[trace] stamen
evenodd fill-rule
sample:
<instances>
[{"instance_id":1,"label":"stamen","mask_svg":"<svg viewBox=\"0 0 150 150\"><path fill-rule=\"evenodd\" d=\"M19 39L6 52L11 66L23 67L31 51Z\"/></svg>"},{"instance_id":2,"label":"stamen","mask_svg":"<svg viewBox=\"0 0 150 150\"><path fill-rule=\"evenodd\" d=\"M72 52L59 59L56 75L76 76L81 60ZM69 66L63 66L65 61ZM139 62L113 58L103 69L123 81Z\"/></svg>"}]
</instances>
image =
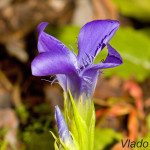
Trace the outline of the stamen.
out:
<instances>
[{"instance_id":1,"label":"stamen","mask_svg":"<svg viewBox=\"0 0 150 150\"><path fill-rule=\"evenodd\" d=\"M91 64L87 59L86 62L87 65Z\"/></svg>"},{"instance_id":2,"label":"stamen","mask_svg":"<svg viewBox=\"0 0 150 150\"><path fill-rule=\"evenodd\" d=\"M92 63L95 58L94 56L90 55L92 58Z\"/></svg>"},{"instance_id":3,"label":"stamen","mask_svg":"<svg viewBox=\"0 0 150 150\"><path fill-rule=\"evenodd\" d=\"M53 83L60 83L58 82L54 82L58 79L56 78L52 81L45 79L40 79L42 80L50 83L51 86Z\"/></svg>"},{"instance_id":4,"label":"stamen","mask_svg":"<svg viewBox=\"0 0 150 150\"><path fill-rule=\"evenodd\" d=\"M53 81L51 81L46 79L42 79L40 80L46 81L50 83Z\"/></svg>"},{"instance_id":5,"label":"stamen","mask_svg":"<svg viewBox=\"0 0 150 150\"><path fill-rule=\"evenodd\" d=\"M57 45L63 46L62 49L66 48L64 47L66 46L62 43L61 43Z\"/></svg>"},{"instance_id":6,"label":"stamen","mask_svg":"<svg viewBox=\"0 0 150 150\"><path fill-rule=\"evenodd\" d=\"M79 68L77 68L77 72L80 73L81 71L81 69Z\"/></svg>"},{"instance_id":7,"label":"stamen","mask_svg":"<svg viewBox=\"0 0 150 150\"><path fill-rule=\"evenodd\" d=\"M51 79L56 75L51 75L50 78Z\"/></svg>"},{"instance_id":8,"label":"stamen","mask_svg":"<svg viewBox=\"0 0 150 150\"><path fill-rule=\"evenodd\" d=\"M84 80L91 85L92 85L92 81L91 81L88 79L84 77L83 78Z\"/></svg>"},{"instance_id":9,"label":"stamen","mask_svg":"<svg viewBox=\"0 0 150 150\"><path fill-rule=\"evenodd\" d=\"M92 78L88 76L84 76L84 78L90 79Z\"/></svg>"},{"instance_id":10,"label":"stamen","mask_svg":"<svg viewBox=\"0 0 150 150\"><path fill-rule=\"evenodd\" d=\"M91 64L92 62L90 55L91 54L84 53L87 55L89 62L88 60L88 64Z\"/></svg>"},{"instance_id":11,"label":"stamen","mask_svg":"<svg viewBox=\"0 0 150 150\"><path fill-rule=\"evenodd\" d=\"M73 47L69 44L70 48L71 46L72 52L74 52L74 51Z\"/></svg>"},{"instance_id":12,"label":"stamen","mask_svg":"<svg viewBox=\"0 0 150 150\"><path fill-rule=\"evenodd\" d=\"M83 67L84 69L86 66L85 61L82 57Z\"/></svg>"},{"instance_id":13,"label":"stamen","mask_svg":"<svg viewBox=\"0 0 150 150\"><path fill-rule=\"evenodd\" d=\"M55 78L51 83L51 86L54 82L57 83L55 81L59 79Z\"/></svg>"}]
</instances>

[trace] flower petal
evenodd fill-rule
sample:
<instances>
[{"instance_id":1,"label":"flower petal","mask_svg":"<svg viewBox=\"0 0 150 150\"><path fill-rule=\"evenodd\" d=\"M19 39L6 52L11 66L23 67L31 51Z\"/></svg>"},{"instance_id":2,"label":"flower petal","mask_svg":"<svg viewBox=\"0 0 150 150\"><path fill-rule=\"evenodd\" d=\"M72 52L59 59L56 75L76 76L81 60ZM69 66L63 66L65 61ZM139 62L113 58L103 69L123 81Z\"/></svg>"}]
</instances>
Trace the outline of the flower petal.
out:
<instances>
[{"instance_id":1,"label":"flower petal","mask_svg":"<svg viewBox=\"0 0 150 150\"><path fill-rule=\"evenodd\" d=\"M82 90L82 79L77 73L76 75L74 74L72 75L67 75L67 88L68 92L70 90L71 93L74 99L74 100L78 100L81 94Z\"/></svg>"},{"instance_id":2,"label":"flower petal","mask_svg":"<svg viewBox=\"0 0 150 150\"><path fill-rule=\"evenodd\" d=\"M45 76L49 75L64 74L76 74L77 72L75 67L73 63L74 63L71 57L68 56L64 53L63 52L57 53L57 51L53 51L49 53L49 52L42 53L36 57L35 58L32 62L31 66L32 74L36 76Z\"/></svg>"},{"instance_id":3,"label":"flower petal","mask_svg":"<svg viewBox=\"0 0 150 150\"><path fill-rule=\"evenodd\" d=\"M98 70L103 69L114 67L115 67L122 64L122 62L123 62L121 57L117 51L108 44L107 45L108 51L108 55L106 59L103 63L94 64L89 66L81 72L80 77L81 75L83 79L86 79L87 77L87 84L86 84L89 89L90 92L91 90L91 95L93 95L96 85L98 78L101 72Z\"/></svg>"},{"instance_id":4,"label":"flower petal","mask_svg":"<svg viewBox=\"0 0 150 150\"><path fill-rule=\"evenodd\" d=\"M85 92L84 90L85 93L90 93L88 94L90 95L86 94L91 97L92 100L93 95L96 85L99 75L99 72L96 68L95 70L93 69L94 70L89 69L84 71L81 73L81 77L82 76L84 83L84 88Z\"/></svg>"},{"instance_id":5,"label":"flower petal","mask_svg":"<svg viewBox=\"0 0 150 150\"><path fill-rule=\"evenodd\" d=\"M109 41L115 33L117 30L119 26L119 22L114 20L97 20L90 22L83 26L81 30L80 31L78 39L78 47L79 51L78 56L79 66L81 67L86 65L83 63L86 62L92 61L93 63L94 58L105 46ZM91 61L90 59L91 56ZM84 59L84 62L83 61Z\"/></svg>"},{"instance_id":6,"label":"flower petal","mask_svg":"<svg viewBox=\"0 0 150 150\"><path fill-rule=\"evenodd\" d=\"M38 31L39 36L38 39L38 49L39 53L45 52L49 52L54 50L58 52L64 50L64 51L68 51L69 53L69 49L61 42L52 36L44 32L44 30L48 24L48 22L43 22L39 24L37 29Z\"/></svg>"},{"instance_id":7,"label":"flower petal","mask_svg":"<svg viewBox=\"0 0 150 150\"><path fill-rule=\"evenodd\" d=\"M44 32L44 30L48 24L48 22L43 22L39 24L37 30L38 28L38 35L39 33L38 42L38 49L39 53L46 52L57 51L55 52L59 53L63 51L63 53L67 54L65 55L70 55L70 57L72 57L75 61L75 57L73 53L61 42L57 39L50 35Z\"/></svg>"},{"instance_id":8,"label":"flower petal","mask_svg":"<svg viewBox=\"0 0 150 150\"><path fill-rule=\"evenodd\" d=\"M57 74L56 77L60 85L65 93L67 92L67 76L63 74Z\"/></svg>"},{"instance_id":9,"label":"flower petal","mask_svg":"<svg viewBox=\"0 0 150 150\"><path fill-rule=\"evenodd\" d=\"M65 144L69 141L73 142L71 135L70 135L68 127L65 121L64 117L61 112L58 106L55 106L55 118L57 125L58 129L58 133L59 133L61 139Z\"/></svg>"},{"instance_id":10,"label":"flower petal","mask_svg":"<svg viewBox=\"0 0 150 150\"><path fill-rule=\"evenodd\" d=\"M121 57L119 53L113 48L108 44L107 43L108 55L104 62L102 63L94 64L86 68L85 70L90 70L88 69L92 70L99 69L103 69L115 67L121 65L123 62Z\"/></svg>"},{"instance_id":11,"label":"flower petal","mask_svg":"<svg viewBox=\"0 0 150 150\"><path fill-rule=\"evenodd\" d=\"M68 93L69 90L74 98L74 100L78 100L80 96L82 89L82 78L77 74L65 74L67 75L60 74L55 75L57 76L57 79L59 83L63 89L65 93Z\"/></svg>"},{"instance_id":12,"label":"flower petal","mask_svg":"<svg viewBox=\"0 0 150 150\"><path fill-rule=\"evenodd\" d=\"M121 57L119 53L113 48L112 48L110 44L107 44L108 54L108 55L104 62L102 63L112 63L112 67L115 67L122 64L123 62Z\"/></svg>"},{"instance_id":13,"label":"flower petal","mask_svg":"<svg viewBox=\"0 0 150 150\"><path fill-rule=\"evenodd\" d=\"M49 23L47 22L43 22L39 24L37 28L39 36L40 36L40 35L44 30Z\"/></svg>"}]
</instances>

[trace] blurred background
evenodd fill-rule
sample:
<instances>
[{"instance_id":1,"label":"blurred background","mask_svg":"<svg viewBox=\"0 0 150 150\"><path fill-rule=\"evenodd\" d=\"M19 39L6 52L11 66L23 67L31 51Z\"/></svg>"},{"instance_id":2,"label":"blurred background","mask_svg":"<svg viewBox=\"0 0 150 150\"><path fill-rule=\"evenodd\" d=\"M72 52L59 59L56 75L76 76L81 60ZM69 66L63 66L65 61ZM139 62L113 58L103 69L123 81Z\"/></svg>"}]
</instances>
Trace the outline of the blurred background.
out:
<instances>
[{"instance_id":1,"label":"blurred background","mask_svg":"<svg viewBox=\"0 0 150 150\"><path fill-rule=\"evenodd\" d=\"M96 121L95 144L94 150L123 150L121 143L121 139L125 139L138 140L142 139L146 141L150 140L150 0L0 0L0 150L53 150L53 138L49 132L51 129L57 136L57 129L54 118L54 106L58 105L63 109L63 91L56 81L52 86L46 80L53 80L53 77L35 77L31 75L31 61L38 55L37 46L37 25L43 21L47 21L51 24L46 28L46 32L54 36L60 40L70 48L72 47L77 53L77 39L80 28L87 22L96 19L114 19L120 21L121 26L110 42L110 43L122 56L124 63L118 67L106 70L100 77L98 81L94 96L94 100L96 109ZM94 63L98 62L105 58L107 54L106 48L98 57Z\"/></svg>"}]
</instances>

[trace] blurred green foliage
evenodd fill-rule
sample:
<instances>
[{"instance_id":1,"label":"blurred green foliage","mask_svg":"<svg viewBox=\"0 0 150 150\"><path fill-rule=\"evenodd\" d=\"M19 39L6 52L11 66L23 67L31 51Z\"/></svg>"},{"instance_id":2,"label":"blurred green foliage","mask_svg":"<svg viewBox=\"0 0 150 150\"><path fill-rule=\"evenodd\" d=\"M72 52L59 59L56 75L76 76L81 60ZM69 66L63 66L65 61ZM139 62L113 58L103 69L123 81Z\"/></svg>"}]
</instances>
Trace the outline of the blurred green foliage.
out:
<instances>
[{"instance_id":1,"label":"blurred green foliage","mask_svg":"<svg viewBox=\"0 0 150 150\"><path fill-rule=\"evenodd\" d=\"M146 119L147 127L148 132L150 132L150 112Z\"/></svg>"},{"instance_id":2,"label":"blurred green foliage","mask_svg":"<svg viewBox=\"0 0 150 150\"><path fill-rule=\"evenodd\" d=\"M29 112L27 110L26 106L22 104L18 105L15 109L16 109L16 112L19 117L21 121L26 121L29 116Z\"/></svg>"},{"instance_id":3,"label":"blurred green foliage","mask_svg":"<svg viewBox=\"0 0 150 150\"><path fill-rule=\"evenodd\" d=\"M0 138L2 138L7 132L7 128L5 127L4 127L0 129Z\"/></svg>"},{"instance_id":4,"label":"blurred green foliage","mask_svg":"<svg viewBox=\"0 0 150 150\"><path fill-rule=\"evenodd\" d=\"M150 36L148 36L147 31L150 31L147 27L146 32L144 29L140 30L136 30L131 27L128 27L124 28L120 27L119 29L112 39L111 38L110 44L119 52L123 59L123 65L120 66L115 68L109 69L105 71L106 76L109 76L113 74L116 74L123 78L127 78L134 77L138 80L141 81L145 80L149 75L150 73ZM77 55L77 44L77 39L80 28L75 26L66 26L55 28L48 26L46 30L49 34L57 38L61 41L72 50L71 46L72 46ZM106 47L97 57L95 61L96 64L106 57L107 53Z\"/></svg>"},{"instance_id":5,"label":"blurred green foliage","mask_svg":"<svg viewBox=\"0 0 150 150\"><path fill-rule=\"evenodd\" d=\"M50 111L50 107L46 104L44 103L39 105L38 105L33 108L32 112L29 112L33 114L32 115L30 114L28 118L28 122L29 124L24 127L20 130L19 136L20 142L21 140L24 144L21 148L21 150L46 150L48 149L53 150L54 140L52 136L48 131L51 130L53 131L53 125L52 125L54 118L54 113Z\"/></svg>"},{"instance_id":6,"label":"blurred green foliage","mask_svg":"<svg viewBox=\"0 0 150 150\"><path fill-rule=\"evenodd\" d=\"M107 150L111 148L112 146L118 142L120 142L120 138L121 140L122 138L121 134L118 133L111 129L96 129L95 132L95 137L94 150Z\"/></svg>"},{"instance_id":7,"label":"blurred green foliage","mask_svg":"<svg viewBox=\"0 0 150 150\"><path fill-rule=\"evenodd\" d=\"M116 5L117 6L119 10L122 15L130 17L135 18L142 21L150 21L150 0L113 0Z\"/></svg>"},{"instance_id":8,"label":"blurred green foliage","mask_svg":"<svg viewBox=\"0 0 150 150\"><path fill-rule=\"evenodd\" d=\"M26 144L26 149L29 150L49 150L47 149L53 150L54 140L50 133L48 131L47 129L47 131L40 133L38 133L34 131L27 131L23 133L23 140Z\"/></svg>"},{"instance_id":9,"label":"blurred green foliage","mask_svg":"<svg viewBox=\"0 0 150 150\"><path fill-rule=\"evenodd\" d=\"M6 134L7 130L5 127L4 127L0 129L0 150L6 150L7 145L7 141L3 140L3 136Z\"/></svg>"},{"instance_id":10,"label":"blurred green foliage","mask_svg":"<svg viewBox=\"0 0 150 150\"><path fill-rule=\"evenodd\" d=\"M0 140L0 150L6 150L7 146L7 142L4 140Z\"/></svg>"}]
</instances>

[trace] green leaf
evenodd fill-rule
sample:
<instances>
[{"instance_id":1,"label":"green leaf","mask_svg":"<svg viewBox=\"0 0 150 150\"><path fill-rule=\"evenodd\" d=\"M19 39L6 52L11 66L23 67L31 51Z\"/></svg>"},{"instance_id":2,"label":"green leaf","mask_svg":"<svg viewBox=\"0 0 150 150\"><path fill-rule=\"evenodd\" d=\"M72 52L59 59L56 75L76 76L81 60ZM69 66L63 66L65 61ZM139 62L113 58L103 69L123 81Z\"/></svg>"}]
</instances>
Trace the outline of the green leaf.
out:
<instances>
[{"instance_id":1,"label":"green leaf","mask_svg":"<svg viewBox=\"0 0 150 150\"><path fill-rule=\"evenodd\" d=\"M93 105L93 109L92 114L91 121L89 129L89 142L90 146L88 146L92 149L90 150L93 150L94 145L94 141L95 127L95 112L94 103Z\"/></svg>"},{"instance_id":2,"label":"green leaf","mask_svg":"<svg viewBox=\"0 0 150 150\"><path fill-rule=\"evenodd\" d=\"M54 145L55 150L59 150L58 145L57 147L57 142L55 140Z\"/></svg>"},{"instance_id":3,"label":"green leaf","mask_svg":"<svg viewBox=\"0 0 150 150\"><path fill-rule=\"evenodd\" d=\"M52 135L55 140L57 140L57 138L53 132L51 131L49 131Z\"/></svg>"},{"instance_id":4,"label":"green leaf","mask_svg":"<svg viewBox=\"0 0 150 150\"><path fill-rule=\"evenodd\" d=\"M25 120L29 117L29 112L27 110L26 106L22 104L21 104L16 107L16 111L17 113L20 118L20 119Z\"/></svg>"},{"instance_id":5,"label":"green leaf","mask_svg":"<svg viewBox=\"0 0 150 150\"><path fill-rule=\"evenodd\" d=\"M109 149L113 146L112 145L116 144L116 143L121 141L122 137L121 134L118 133L111 129L96 129L95 132L95 137L94 150L103 150L107 148L108 149Z\"/></svg>"},{"instance_id":6,"label":"green leaf","mask_svg":"<svg viewBox=\"0 0 150 150\"><path fill-rule=\"evenodd\" d=\"M88 149L86 148L87 146L89 150L93 150L94 140L95 122L95 111L93 102L91 99L87 100L74 101L70 93L69 93L70 95L66 96L68 95L64 93L64 106L65 118L66 118L69 129L74 140L73 140L76 146L75 146L78 150L78 144L80 147L80 149Z\"/></svg>"},{"instance_id":7,"label":"green leaf","mask_svg":"<svg viewBox=\"0 0 150 150\"><path fill-rule=\"evenodd\" d=\"M0 140L0 150L6 150L8 143L4 140Z\"/></svg>"},{"instance_id":8,"label":"green leaf","mask_svg":"<svg viewBox=\"0 0 150 150\"><path fill-rule=\"evenodd\" d=\"M88 130L85 122L81 117L76 107L75 103L71 94L70 92L70 98L72 105L74 115L74 119L75 123L78 133L78 139L76 139L78 142L80 146L80 150L89 150L89 146L88 135Z\"/></svg>"},{"instance_id":9,"label":"green leaf","mask_svg":"<svg viewBox=\"0 0 150 150\"><path fill-rule=\"evenodd\" d=\"M60 149L65 150L69 150L65 144L63 143L61 139L56 137L52 131L50 131L50 132L55 140L54 145L55 150L62 150ZM59 146L61 148L58 148L58 144Z\"/></svg>"},{"instance_id":10,"label":"green leaf","mask_svg":"<svg viewBox=\"0 0 150 150\"><path fill-rule=\"evenodd\" d=\"M69 150L69 148L63 143L61 139L59 139L61 144L62 145L64 150Z\"/></svg>"}]
</instances>

